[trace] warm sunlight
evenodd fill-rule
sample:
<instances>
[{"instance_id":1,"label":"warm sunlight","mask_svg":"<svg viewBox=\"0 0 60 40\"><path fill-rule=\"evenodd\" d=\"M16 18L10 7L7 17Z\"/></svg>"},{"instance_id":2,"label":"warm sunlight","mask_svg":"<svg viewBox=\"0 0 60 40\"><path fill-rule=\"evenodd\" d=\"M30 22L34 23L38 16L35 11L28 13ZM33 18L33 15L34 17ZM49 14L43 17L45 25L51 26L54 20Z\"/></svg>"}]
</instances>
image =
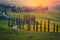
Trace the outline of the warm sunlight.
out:
<instances>
[{"instance_id":1,"label":"warm sunlight","mask_svg":"<svg viewBox=\"0 0 60 40\"><path fill-rule=\"evenodd\" d=\"M51 0L24 0L26 1L22 0L20 1L22 2L18 2L22 5L31 6L35 6L33 7L40 5L45 6L49 6L51 4Z\"/></svg>"}]
</instances>

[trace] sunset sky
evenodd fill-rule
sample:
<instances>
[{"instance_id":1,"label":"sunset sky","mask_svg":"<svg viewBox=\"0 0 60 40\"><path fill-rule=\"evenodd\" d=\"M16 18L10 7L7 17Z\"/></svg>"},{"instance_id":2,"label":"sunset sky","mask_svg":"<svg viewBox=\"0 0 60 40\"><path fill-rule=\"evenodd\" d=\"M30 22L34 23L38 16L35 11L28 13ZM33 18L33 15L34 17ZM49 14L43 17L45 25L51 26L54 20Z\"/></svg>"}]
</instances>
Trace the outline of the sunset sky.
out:
<instances>
[{"instance_id":1,"label":"sunset sky","mask_svg":"<svg viewBox=\"0 0 60 40\"><path fill-rule=\"evenodd\" d=\"M18 6L31 6L35 7L39 5L51 7L56 5L60 5L60 0L0 0L0 3L12 4Z\"/></svg>"}]
</instances>

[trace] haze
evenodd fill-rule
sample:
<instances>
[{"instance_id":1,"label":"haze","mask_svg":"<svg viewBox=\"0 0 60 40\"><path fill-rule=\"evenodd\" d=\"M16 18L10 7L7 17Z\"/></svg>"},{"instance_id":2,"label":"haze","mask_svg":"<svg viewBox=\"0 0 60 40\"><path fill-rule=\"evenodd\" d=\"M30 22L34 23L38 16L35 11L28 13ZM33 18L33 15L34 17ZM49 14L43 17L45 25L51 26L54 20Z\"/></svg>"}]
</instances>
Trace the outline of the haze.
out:
<instances>
[{"instance_id":1,"label":"haze","mask_svg":"<svg viewBox=\"0 0 60 40\"><path fill-rule=\"evenodd\" d=\"M60 0L0 0L0 4L4 3L5 4L12 4L18 6L31 6L35 7L39 5L51 7L55 5L60 5Z\"/></svg>"}]
</instances>

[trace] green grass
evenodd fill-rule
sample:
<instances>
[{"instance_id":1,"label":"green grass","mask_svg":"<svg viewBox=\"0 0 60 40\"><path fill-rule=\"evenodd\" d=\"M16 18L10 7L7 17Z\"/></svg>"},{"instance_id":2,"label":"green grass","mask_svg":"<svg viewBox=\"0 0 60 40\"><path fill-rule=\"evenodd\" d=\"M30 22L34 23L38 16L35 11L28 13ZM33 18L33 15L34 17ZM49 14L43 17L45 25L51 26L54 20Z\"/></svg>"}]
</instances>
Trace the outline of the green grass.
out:
<instances>
[{"instance_id":1,"label":"green grass","mask_svg":"<svg viewBox=\"0 0 60 40\"><path fill-rule=\"evenodd\" d=\"M48 33L44 32L39 32L29 31L21 29L16 29L8 28L0 27L0 40L60 40L59 36L60 38L60 33L52 33L46 32Z\"/></svg>"},{"instance_id":2,"label":"green grass","mask_svg":"<svg viewBox=\"0 0 60 40\"><path fill-rule=\"evenodd\" d=\"M0 27L8 27L8 21L6 20L0 20Z\"/></svg>"},{"instance_id":3,"label":"green grass","mask_svg":"<svg viewBox=\"0 0 60 40\"><path fill-rule=\"evenodd\" d=\"M3 15L0 10L0 16L4 16Z\"/></svg>"}]
</instances>

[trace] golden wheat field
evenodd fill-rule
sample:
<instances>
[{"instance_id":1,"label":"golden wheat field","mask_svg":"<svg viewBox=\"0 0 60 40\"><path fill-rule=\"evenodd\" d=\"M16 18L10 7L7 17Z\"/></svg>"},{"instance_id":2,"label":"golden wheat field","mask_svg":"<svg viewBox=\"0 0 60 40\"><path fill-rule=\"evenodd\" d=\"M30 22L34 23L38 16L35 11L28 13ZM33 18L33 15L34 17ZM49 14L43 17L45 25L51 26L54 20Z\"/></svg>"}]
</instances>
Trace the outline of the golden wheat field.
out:
<instances>
[{"instance_id":1,"label":"golden wheat field","mask_svg":"<svg viewBox=\"0 0 60 40\"><path fill-rule=\"evenodd\" d=\"M35 13L31 12L31 13L13 13L13 12L10 12L7 14L9 18L23 18L25 14L26 16L34 17L35 16L36 18L35 20L36 20L36 22L40 23L40 21L42 21L42 32L44 32L44 25L46 21L46 32L48 32L48 20L50 20L49 29L50 29L50 32L53 32L53 27L54 27L54 25L53 24L55 23L55 27L58 25L58 32L60 32L60 20L58 20L58 18L56 18L56 16L60 17L59 14L60 12L57 12L57 11L48 11L44 13L40 13L40 12L34 12ZM33 25L32 24L30 25L30 29L31 31L36 31L36 25L35 25L35 30L33 30ZM28 25L26 24L24 25L24 29L28 29ZM38 25L38 31L40 31L40 27L41 25ZM55 32L56 32L56 28L55 28ZM23 28L23 26L20 27ZM60 18L59 18L60 19Z\"/></svg>"}]
</instances>

